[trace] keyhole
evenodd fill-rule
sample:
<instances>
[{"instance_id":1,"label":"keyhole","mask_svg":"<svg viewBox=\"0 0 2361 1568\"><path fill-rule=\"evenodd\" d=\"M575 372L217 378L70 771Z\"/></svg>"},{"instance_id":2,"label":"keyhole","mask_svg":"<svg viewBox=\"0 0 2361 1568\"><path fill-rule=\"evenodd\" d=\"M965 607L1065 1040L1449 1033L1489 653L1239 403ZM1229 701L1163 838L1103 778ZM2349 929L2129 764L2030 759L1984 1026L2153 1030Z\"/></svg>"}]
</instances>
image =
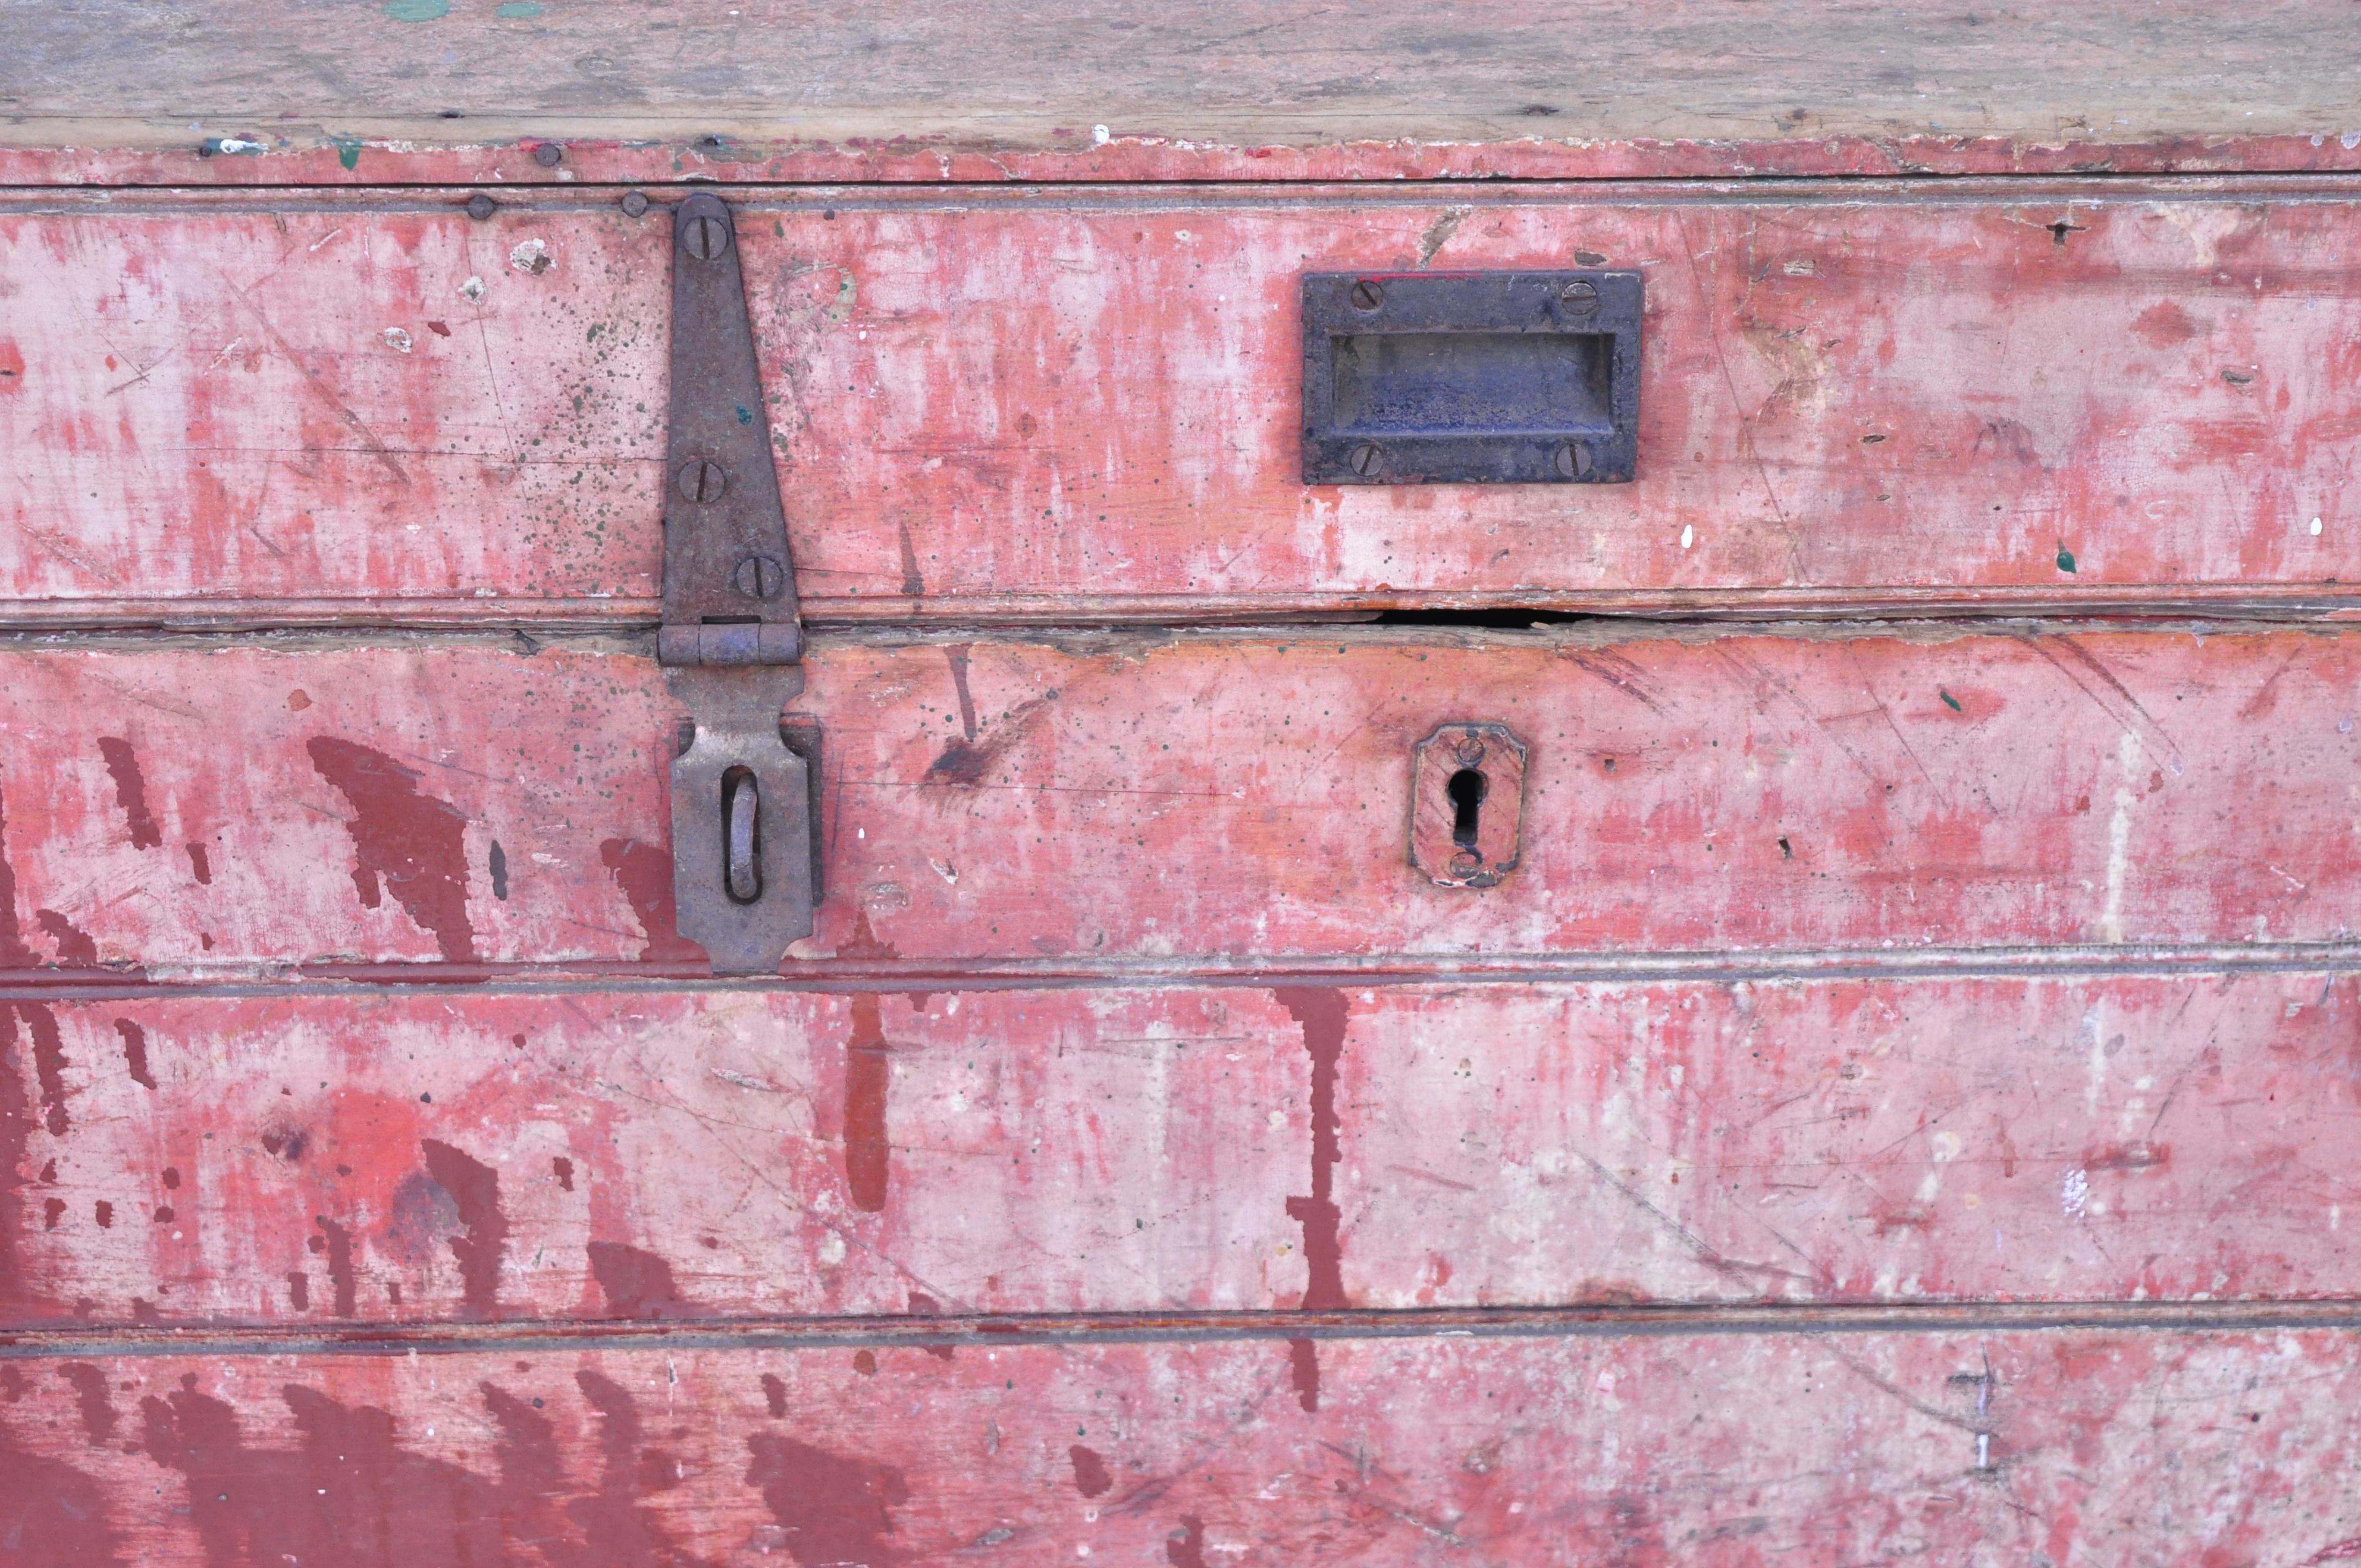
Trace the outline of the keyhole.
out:
<instances>
[{"instance_id":1,"label":"keyhole","mask_svg":"<svg viewBox=\"0 0 2361 1568\"><path fill-rule=\"evenodd\" d=\"M1454 806L1455 813L1452 839L1455 846L1473 850L1477 847L1481 804L1488 787L1485 774L1474 769L1464 768L1453 773L1446 784L1446 795Z\"/></svg>"}]
</instances>

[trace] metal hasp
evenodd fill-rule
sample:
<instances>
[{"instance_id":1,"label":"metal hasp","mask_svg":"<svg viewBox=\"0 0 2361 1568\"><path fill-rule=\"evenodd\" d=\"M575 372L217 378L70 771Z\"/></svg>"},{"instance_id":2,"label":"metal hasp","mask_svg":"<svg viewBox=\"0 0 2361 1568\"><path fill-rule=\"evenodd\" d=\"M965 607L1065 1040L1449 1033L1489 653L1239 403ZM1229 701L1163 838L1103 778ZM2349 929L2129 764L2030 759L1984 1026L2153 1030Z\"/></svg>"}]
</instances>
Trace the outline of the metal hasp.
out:
<instances>
[{"instance_id":1,"label":"metal hasp","mask_svg":"<svg viewBox=\"0 0 2361 1568\"><path fill-rule=\"evenodd\" d=\"M665 491L663 615L657 651L672 694L690 710L695 733L671 766L675 903L679 933L704 947L718 974L775 973L790 942L811 933L818 879L808 763L782 737L782 708L803 690L802 627L731 213L719 197L700 192L685 199L674 213L670 410Z\"/></svg>"},{"instance_id":2,"label":"metal hasp","mask_svg":"<svg viewBox=\"0 0 2361 1568\"><path fill-rule=\"evenodd\" d=\"M1629 482L1636 468L1642 280L1637 271L1534 271L1395 274L1308 273L1301 279L1303 477L1307 485Z\"/></svg>"}]
</instances>

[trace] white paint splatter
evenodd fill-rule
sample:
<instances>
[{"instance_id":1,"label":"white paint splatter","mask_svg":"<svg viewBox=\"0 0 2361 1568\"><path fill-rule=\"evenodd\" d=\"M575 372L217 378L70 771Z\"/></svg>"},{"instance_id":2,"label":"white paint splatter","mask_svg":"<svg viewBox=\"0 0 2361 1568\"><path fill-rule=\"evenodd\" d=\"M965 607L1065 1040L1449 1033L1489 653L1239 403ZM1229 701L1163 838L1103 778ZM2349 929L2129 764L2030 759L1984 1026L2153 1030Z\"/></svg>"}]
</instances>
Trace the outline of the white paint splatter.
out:
<instances>
[{"instance_id":1,"label":"white paint splatter","mask_svg":"<svg viewBox=\"0 0 2361 1568\"><path fill-rule=\"evenodd\" d=\"M1694 542L1694 528L1690 525L1685 525L1680 535L1680 546L1685 550L1691 548Z\"/></svg>"},{"instance_id":2,"label":"white paint splatter","mask_svg":"<svg viewBox=\"0 0 2361 1568\"><path fill-rule=\"evenodd\" d=\"M2087 1173L2084 1169L2077 1168L2066 1171L2061 1182L2061 1209L2065 1216L2070 1218L2079 1216L2083 1212L2088 1200L2089 1186Z\"/></svg>"},{"instance_id":3,"label":"white paint splatter","mask_svg":"<svg viewBox=\"0 0 2361 1568\"><path fill-rule=\"evenodd\" d=\"M824 1266L832 1266L841 1264L847 1255L847 1245L841 1235L832 1231L824 1236L818 1247L818 1254L819 1260Z\"/></svg>"},{"instance_id":4,"label":"white paint splatter","mask_svg":"<svg viewBox=\"0 0 2361 1568\"><path fill-rule=\"evenodd\" d=\"M2348 131L2340 136L2339 144L2344 149L2352 150L2361 147L2361 131Z\"/></svg>"},{"instance_id":5,"label":"white paint splatter","mask_svg":"<svg viewBox=\"0 0 2361 1568\"><path fill-rule=\"evenodd\" d=\"M2309 531L2312 535L2316 537L2322 534L2323 528L2323 518L2315 517L2309 522Z\"/></svg>"},{"instance_id":6,"label":"white paint splatter","mask_svg":"<svg viewBox=\"0 0 2361 1568\"><path fill-rule=\"evenodd\" d=\"M1104 125L1093 125L1092 133L1094 147L1106 145L1111 138L1109 127Z\"/></svg>"},{"instance_id":7,"label":"white paint splatter","mask_svg":"<svg viewBox=\"0 0 2361 1568\"><path fill-rule=\"evenodd\" d=\"M400 353L407 354L412 351L413 339L406 330L399 327L390 327L383 330L380 335L385 345Z\"/></svg>"},{"instance_id":8,"label":"white paint splatter","mask_svg":"<svg viewBox=\"0 0 2361 1568\"><path fill-rule=\"evenodd\" d=\"M511 252L510 260L512 269L530 275L539 275L554 265L554 259L549 254L546 242L539 238L528 238L519 243Z\"/></svg>"},{"instance_id":9,"label":"white paint splatter","mask_svg":"<svg viewBox=\"0 0 2361 1568\"><path fill-rule=\"evenodd\" d=\"M2133 809L2140 796L2132 785L2134 772L2140 761L2143 747L2136 734L2126 729L2118 747L2118 763L2126 782L2115 791L2111 823L2104 902L2099 923L2100 938L2110 945L2124 941L2122 916Z\"/></svg>"},{"instance_id":10,"label":"white paint splatter","mask_svg":"<svg viewBox=\"0 0 2361 1568\"><path fill-rule=\"evenodd\" d=\"M487 291L484 280L478 276L470 275L459 287L458 292L472 303L481 302Z\"/></svg>"}]
</instances>

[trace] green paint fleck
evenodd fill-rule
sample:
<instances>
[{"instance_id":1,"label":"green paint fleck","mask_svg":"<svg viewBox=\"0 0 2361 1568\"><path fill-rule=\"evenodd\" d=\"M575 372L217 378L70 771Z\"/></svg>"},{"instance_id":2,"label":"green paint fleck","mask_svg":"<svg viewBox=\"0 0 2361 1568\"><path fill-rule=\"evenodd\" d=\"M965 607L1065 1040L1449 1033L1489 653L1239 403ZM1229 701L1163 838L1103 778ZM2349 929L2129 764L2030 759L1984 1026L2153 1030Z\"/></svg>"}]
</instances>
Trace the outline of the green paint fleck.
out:
<instances>
[{"instance_id":1,"label":"green paint fleck","mask_svg":"<svg viewBox=\"0 0 2361 1568\"><path fill-rule=\"evenodd\" d=\"M1938 687L1938 694L1942 701L1955 712L1964 712L1961 704L1946 690Z\"/></svg>"},{"instance_id":2,"label":"green paint fleck","mask_svg":"<svg viewBox=\"0 0 2361 1568\"><path fill-rule=\"evenodd\" d=\"M358 139L339 137L334 142L337 148L340 166L349 172L357 168L362 144Z\"/></svg>"},{"instance_id":3,"label":"green paint fleck","mask_svg":"<svg viewBox=\"0 0 2361 1568\"><path fill-rule=\"evenodd\" d=\"M398 21L410 22L424 22L439 19L447 15L450 9L449 0L386 0L383 9L388 16Z\"/></svg>"},{"instance_id":4,"label":"green paint fleck","mask_svg":"<svg viewBox=\"0 0 2361 1568\"><path fill-rule=\"evenodd\" d=\"M737 405L735 410L738 420L741 426L750 426L753 421L753 415L751 410L743 405Z\"/></svg>"},{"instance_id":5,"label":"green paint fleck","mask_svg":"<svg viewBox=\"0 0 2361 1568\"><path fill-rule=\"evenodd\" d=\"M2073 574L2076 570L2076 561L2074 555L2064 545L2061 541L2056 559L2056 567L2063 573Z\"/></svg>"},{"instance_id":6,"label":"green paint fleck","mask_svg":"<svg viewBox=\"0 0 2361 1568\"><path fill-rule=\"evenodd\" d=\"M540 16L543 11L543 6L529 0L510 0L510 3L500 5L495 11L495 16L503 19L528 19Z\"/></svg>"},{"instance_id":7,"label":"green paint fleck","mask_svg":"<svg viewBox=\"0 0 2361 1568\"><path fill-rule=\"evenodd\" d=\"M785 232L783 220L774 219L774 234L780 237L785 237Z\"/></svg>"}]
</instances>

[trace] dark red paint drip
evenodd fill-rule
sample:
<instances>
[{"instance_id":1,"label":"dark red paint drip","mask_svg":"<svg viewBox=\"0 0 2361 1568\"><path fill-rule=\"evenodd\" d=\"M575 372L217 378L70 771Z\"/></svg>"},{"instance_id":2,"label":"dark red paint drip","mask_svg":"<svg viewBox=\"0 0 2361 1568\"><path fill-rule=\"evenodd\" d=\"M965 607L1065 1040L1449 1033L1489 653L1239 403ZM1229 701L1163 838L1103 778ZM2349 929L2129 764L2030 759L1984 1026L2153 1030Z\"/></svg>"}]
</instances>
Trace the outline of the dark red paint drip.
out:
<instances>
[{"instance_id":1,"label":"dark red paint drip","mask_svg":"<svg viewBox=\"0 0 2361 1568\"><path fill-rule=\"evenodd\" d=\"M787 1412L786 1391L784 1381L774 1373L763 1373L761 1378L761 1385L763 1390L769 1415L774 1419L784 1419Z\"/></svg>"},{"instance_id":2,"label":"dark red paint drip","mask_svg":"<svg viewBox=\"0 0 2361 1568\"><path fill-rule=\"evenodd\" d=\"M114 1021L114 1026L123 1042L128 1073L133 1081L150 1091L158 1087L150 1070L147 1049L147 1039L143 1028L132 1020L118 1018Z\"/></svg>"},{"instance_id":3,"label":"dark red paint drip","mask_svg":"<svg viewBox=\"0 0 2361 1568\"><path fill-rule=\"evenodd\" d=\"M16 1303L24 1298L16 1251L18 1234L25 1228L20 1172L29 1148L32 1128L31 1105L18 1065L18 1034L14 1009L0 1006L0 1303ZM45 1228L55 1229L53 1214Z\"/></svg>"},{"instance_id":4,"label":"dark red paint drip","mask_svg":"<svg viewBox=\"0 0 2361 1568\"><path fill-rule=\"evenodd\" d=\"M467 910L467 870L464 850L465 817L448 803L417 793L418 775L384 753L337 738L313 737L307 747L315 770L346 796L355 814L347 828L357 848L353 881L363 906L376 908L381 901L380 879L414 922L434 935L443 959L453 962L475 961L472 927Z\"/></svg>"},{"instance_id":5,"label":"dark red paint drip","mask_svg":"<svg viewBox=\"0 0 2361 1568\"><path fill-rule=\"evenodd\" d=\"M676 1319L706 1316L705 1310L681 1296L669 1263L653 1253L621 1244L593 1241L586 1245L593 1276L606 1298L610 1316L633 1319Z\"/></svg>"},{"instance_id":6,"label":"dark red paint drip","mask_svg":"<svg viewBox=\"0 0 2361 1568\"><path fill-rule=\"evenodd\" d=\"M553 1173L559 1183L562 1190L569 1193L574 1190L574 1168L572 1161L567 1157L553 1157L552 1165Z\"/></svg>"},{"instance_id":7,"label":"dark red paint drip","mask_svg":"<svg viewBox=\"0 0 2361 1568\"><path fill-rule=\"evenodd\" d=\"M146 799L144 780L134 751L127 740L109 737L98 740L98 745L115 785L117 802L126 818L133 846L144 850L160 847L161 834Z\"/></svg>"},{"instance_id":8,"label":"dark red paint drip","mask_svg":"<svg viewBox=\"0 0 2361 1568\"><path fill-rule=\"evenodd\" d=\"M62 1071L70 1060L63 1054L59 1025L49 1005L36 1003L18 1003L16 1009L22 1016L31 1037L34 1064L47 1130L53 1136L65 1136L70 1125Z\"/></svg>"},{"instance_id":9,"label":"dark red paint drip","mask_svg":"<svg viewBox=\"0 0 2361 1568\"><path fill-rule=\"evenodd\" d=\"M1166 1549L1168 1563L1173 1568L1206 1568L1204 1551L1204 1527L1201 1517L1185 1514L1180 1517L1180 1528L1168 1535Z\"/></svg>"},{"instance_id":10,"label":"dark red paint drip","mask_svg":"<svg viewBox=\"0 0 2361 1568\"><path fill-rule=\"evenodd\" d=\"M95 966L98 960L94 938L78 928L61 913L48 908L36 911L37 923L57 949L59 963L65 965L85 967Z\"/></svg>"},{"instance_id":11,"label":"dark red paint drip","mask_svg":"<svg viewBox=\"0 0 2361 1568\"><path fill-rule=\"evenodd\" d=\"M308 1276L299 1269L286 1276L290 1304L292 1310L300 1313L309 1311L310 1305Z\"/></svg>"},{"instance_id":12,"label":"dark red paint drip","mask_svg":"<svg viewBox=\"0 0 2361 1568\"><path fill-rule=\"evenodd\" d=\"M13 1568L124 1568L116 1538L108 1524L107 1497L98 1480L69 1464L21 1450L0 1428L0 1557ZM0 1384L12 1390L21 1388L21 1382L11 1368Z\"/></svg>"},{"instance_id":13,"label":"dark red paint drip","mask_svg":"<svg viewBox=\"0 0 2361 1568\"><path fill-rule=\"evenodd\" d=\"M192 841L185 846L194 880L201 885L210 885L212 875L207 850L202 843Z\"/></svg>"},{"instance_id":14,"label":"dark red paint drip","mask_svg":"<svg viewBox=\"0 0 2361 1568\"><path fill-rule=\"evenodd\" d=\"M324 1253L334 1293L334 1311L336 1316L350 1318L357 1314L357 1279L354 1269L351 1236L346 1227L324 1216L315 1216L315 1223L324 1234L312 1240L312 1251Z\"/></svg>"},{"instance_id":15,"label":"dark red paint drip","mask_svg":"<svg viewBox=\"0 0 2361 1568\"><path fill-rule=\"evenodd\" d=\"M5 854L5 798L0 798L0 968L34 967L38 959L24 940L16 915L16 879L13 868Z\"/></svg>"},{"instance_id":16,"label":"dark red paint drip","mask_svg":"<svg viewBox=\"0 0 2361 1568\"><path fill-rule=\"evenodd\" d=\"M1308 1276L1302 1310L1333 1310L1347 1307L1341 1277L1340 1212L1333 1195L1334 1168L1341 1157L1340 1123L1336 1107L1336 1089L1349 1004L1341 989L1279 988L1273 994L1300 1025L1312 1066L1310 1094L1312 1163L1310 1196L1287 1199L1288 1213L1302 1224ZM1292 1379L1301 1409L1309 1414L1318 1410L1319 1372L1315 1342L1304 1337L1290 1341Z\"/></svg>"},{"instance_id":17,"label":"dark red paint drip","mask_svg":"<svg viewBox=\"0 0 2361 1568\"><path fill-rule=\"evenodd\" d=\"M672 1547L656 1530L649 1514L635 1503L638 1493L668 1489L680 1482L678 1464L660 1450L641 1448L642 1419L626 1389L598 1373L587 1370L577 1373L577 1387L603 1419L597 1423L601 1458L601 1482L597 1493L569 1501L566 1510L581 1530L593 1555L565 1557L566 1568L604 1568L610 1563L621 1568L692 1568L697 1561Z\"/></svg>"},{"instance_id":18,"label":"dark red paint drip","mask_svg":"<svg viewBox=\"0 0 2361 1568\"><path fill-rule=\"evenodd\" d=\"M1070 1445L1069 1453L1078 1491L1084 1498L1093 1498L1104 1495L1113 1487L1113 1479L1102 1456L1087 1446L1078 1443Z\"/></svg>"},{"instance_id":19,"label":"dark red paint drip","mask_svg":"<svg viewBox=\"0 0 2361 1568\"><path fill-rule=\"evenodd\" d=\"M467 1235L448 1237L446 1242L460 1267L466 1314L474 1317L489 1317L496 1311L499 1278L509 1226L500 1206L497 1172L451 1146L430 1138L421 1146L430 1177L452 1197Z\"/></svg>"},{"instance_id":20,"label":"dark red paint drip","mask_svg":"<svg viewBox=\"0 0 2361 1568\"><path fill-rule=\"evenodd\" d=\"M893 1509L908 1502L909 1490L900 1469L841 1457L784 1435L760 1432L748 1439L751 1460L745 1483L760 1489L774 1518L787 1533L787 1550L800 1565L861 1563L870 1568L895 1568L909 1559L894 1541Z\"/></svg>"},{"instance_id":21,"label":"dark red paint drip","mask_svg":"<svg viewBox=\"0 0 2361 1568\"><path fill-rule=\"evenodd\" d=\"M850 1199L856 1209L872 1212L883 1211L887 1197L890 1159L886 1125L886 1106L890 1076L889 1046L884 1037L879 998L875 993L860 993L851 999L851 1036L848 1043L843 1119L844 1162Z\"/></svg>"},{"instance_id":22,"label":"dark red paint drip","mask_svg":"<svg viewBox=\"0 0 2361 1568\"><path fill-rule=\"evenodd\" d=\"M119 1420L112 1405L105 1376L98 1366L86 1362L70 1362L60 1367L60 1374L73 1388L87 1441L93 1445L104 1444L113 1439Z\"/></svg>"},{"instance_id":23,"label":"dark red paint drip","mask_svg":"<svg viewBox=\"0 0 2361 1568\"><path fill-rule=\"evenodd\" d=\"M614 838L601 841L599 857L631 907L647 940L640 959L651 962L699 961L707 957L700 947L678 935L672 859L667 853L629 838Z\"/></svg>"},{"instance_id":24,"label":"dark red paint drip","mask_svg":"<svg viewBox=\"0 0 2361 1568\"><path fill-rule=\"evenodd\" d=\"M938 1300L925 1292L909 1291L909 1314L915 1317L933 1317L942 1315L942 1308ZM928 1354L946 1362L955 1359L956 1348L954 1343L946 1342L923 1344L921 1348Z\"/></svg>"}]
</instances>

